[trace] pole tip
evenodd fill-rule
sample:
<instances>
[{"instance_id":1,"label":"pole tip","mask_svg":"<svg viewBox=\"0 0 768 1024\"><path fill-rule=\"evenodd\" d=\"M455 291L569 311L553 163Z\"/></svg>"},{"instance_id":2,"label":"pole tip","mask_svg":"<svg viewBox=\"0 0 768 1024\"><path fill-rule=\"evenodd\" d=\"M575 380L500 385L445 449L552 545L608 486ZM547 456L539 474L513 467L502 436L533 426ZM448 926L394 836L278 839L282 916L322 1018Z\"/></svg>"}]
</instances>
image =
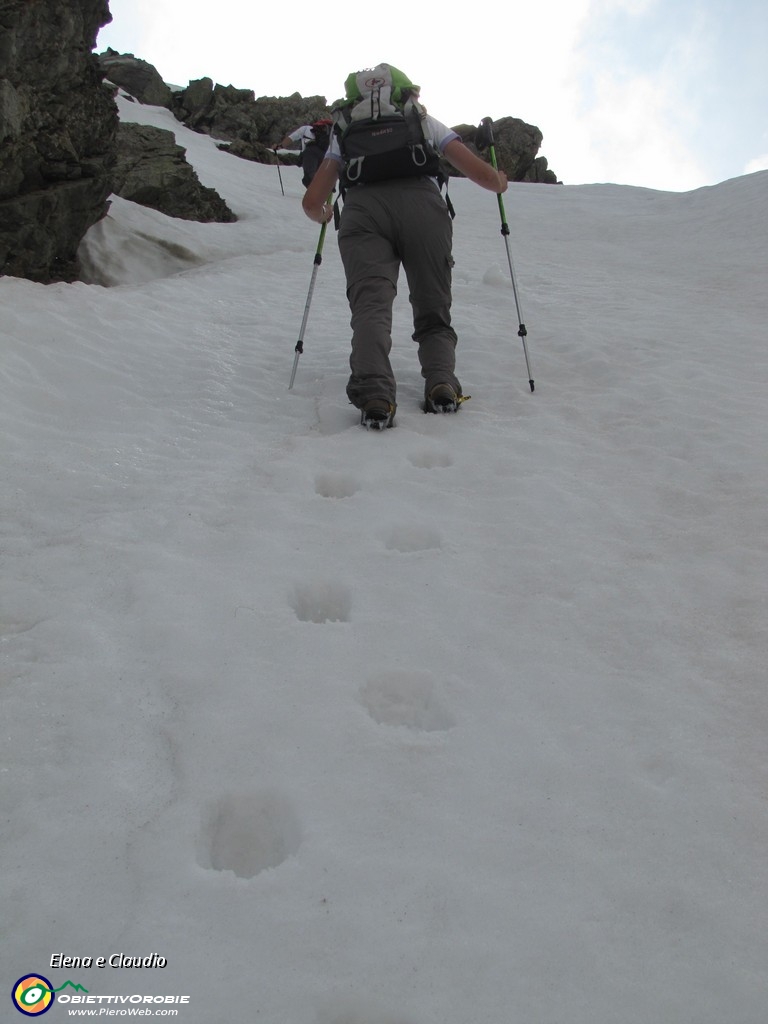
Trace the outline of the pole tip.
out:
<instances>
[{"instance_id":1,"label":"pole tip","mask_svg":"<svg viewBox=\"0 0 768 1024\"><path fill-rule=\"evenodd\" d=\"M530 379L529 382L531 392L534 392L534 380Z\"/></svg>"}]
</instances>

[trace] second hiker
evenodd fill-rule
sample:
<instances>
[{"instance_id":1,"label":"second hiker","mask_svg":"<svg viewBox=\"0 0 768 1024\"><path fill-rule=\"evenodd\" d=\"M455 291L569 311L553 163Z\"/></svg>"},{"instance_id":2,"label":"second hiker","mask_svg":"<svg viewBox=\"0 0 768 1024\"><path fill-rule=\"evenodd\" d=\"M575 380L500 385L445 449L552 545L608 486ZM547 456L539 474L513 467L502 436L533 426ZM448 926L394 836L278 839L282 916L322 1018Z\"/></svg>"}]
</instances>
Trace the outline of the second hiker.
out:
<instances>
[{"instance_id":1,"label":"second hiker","mask_svg":"<svg viewBox=\"0 0 768 1024\"><path fill-rule=\"evenodd\" d=\"M289 149L298 144L300 148L299 163L303 170L302 184L308 187L325 155L329 142L332 119L322 119L311 124L303 125L287 135L279 142L275 148Z\"/></svg>"}]
</instances>

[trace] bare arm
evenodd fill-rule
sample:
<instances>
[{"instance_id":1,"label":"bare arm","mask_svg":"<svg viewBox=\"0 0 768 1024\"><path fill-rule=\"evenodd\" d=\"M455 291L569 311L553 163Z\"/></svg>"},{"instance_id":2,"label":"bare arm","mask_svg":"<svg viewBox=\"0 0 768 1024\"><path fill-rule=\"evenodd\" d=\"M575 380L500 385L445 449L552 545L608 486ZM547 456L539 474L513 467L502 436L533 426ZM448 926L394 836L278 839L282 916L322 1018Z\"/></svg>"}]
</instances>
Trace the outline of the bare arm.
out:
<instances>
[{"instance_id":1,"label":"bare arm","mask_svg":"<svg viewBox=\"0 0 768 1024\"><path fill-rule=\"evenodd\" d=\"M303 210L308 217L318 223L326 223L332 218L333 214L332 206L328 203L328 198L334 190L339 174L339 163L335 160L326 157L322 162L306 191L302 200Z\"/></svg>"},{"instance_id":2,"label":"bare arm","mask_svg":"<svg viewBox=\"0 0 768 1024\"><path fill-rule=\"evenodd\" d=\"M487 163L473 153L459 139L454 139L445 146L444 155L450 163L474 182L484 188L498 194L505 192L508 185L506 172L495 170L492 165Z\"/></svg>"}]
</instances>

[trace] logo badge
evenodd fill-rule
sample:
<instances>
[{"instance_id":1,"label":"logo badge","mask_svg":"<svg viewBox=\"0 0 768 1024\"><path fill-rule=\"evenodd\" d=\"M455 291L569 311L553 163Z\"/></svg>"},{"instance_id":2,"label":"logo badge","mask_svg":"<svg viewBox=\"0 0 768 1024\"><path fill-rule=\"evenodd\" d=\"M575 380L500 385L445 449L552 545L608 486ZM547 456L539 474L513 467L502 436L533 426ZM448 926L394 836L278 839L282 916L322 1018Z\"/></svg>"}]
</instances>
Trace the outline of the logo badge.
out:
<instances>
[{"instance_id":1,"label":"logo badge","mask_svg":"<svg viewBox=\"0 0 768 1024\"><path fill-rule=\"evenodd\" d=\"M55 995L52 984L44 976L37 974L29 974L19 979L13 986L12 999L17 1010L26 1016L37 1016L43 1014L52 1006L55 999Z\"/></svg>"}]
</instances>

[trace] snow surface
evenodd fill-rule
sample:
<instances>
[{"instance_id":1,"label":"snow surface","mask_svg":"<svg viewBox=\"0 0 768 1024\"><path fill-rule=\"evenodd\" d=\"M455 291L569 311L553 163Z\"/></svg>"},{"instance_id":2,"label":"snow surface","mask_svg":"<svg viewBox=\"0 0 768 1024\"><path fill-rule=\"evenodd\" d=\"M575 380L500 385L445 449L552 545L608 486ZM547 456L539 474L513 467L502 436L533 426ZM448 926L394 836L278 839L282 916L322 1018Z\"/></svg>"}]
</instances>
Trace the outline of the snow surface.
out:
<instances>
[{"instance_id":1,"label":"snow surface","mask_svg":"<svg viewBox=\"0 0 768 1024\"><path fill-rule=\"evenodd\" d=\"M504 199L537 389L530 394L495 196L456 180L454 312L462 383L472 398L455 417L425 416L404 280L396 309L397 428L368 434L344 396L350 328L335 234L327 233L294 390L287 389L319 232L301 213L299 170L262 166L232 158L161 111L120 100L121 116L173 129L204 183L217 188L241 219L234 225L187 224L115 198L109 216L89 233L83 254L102 286L0 280L2 363L2 857L3 987L33 970L103 995L188 994L177 1019L203 1024L763 1024L768 1017L768 809L766 805L767 355L768 171L681 195L619 186L512 186ZM53 956L162 955L165 969L50 968Z\"/></svg>"}]
</instances>

